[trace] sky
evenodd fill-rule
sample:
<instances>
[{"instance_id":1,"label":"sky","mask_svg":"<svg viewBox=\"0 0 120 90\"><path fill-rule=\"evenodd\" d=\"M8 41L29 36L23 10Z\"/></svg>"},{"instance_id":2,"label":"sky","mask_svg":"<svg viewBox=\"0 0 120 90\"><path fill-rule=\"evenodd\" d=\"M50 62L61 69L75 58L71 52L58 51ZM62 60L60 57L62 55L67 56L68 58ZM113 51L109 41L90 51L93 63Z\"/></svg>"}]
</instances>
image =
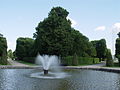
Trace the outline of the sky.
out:
<instances>
[{"instance_id":1,"label":"sky","mask_svg":"<svg viewBox=\"0 0 120 90\"><path fill-rule=\"evenodd\" d=\"M8 49L12 49L14 51L16 47L16 42L17 38L22 37L28 37L32 38L33 37L33 33L35 33L35 27L37 27L38 23L48 16L48 14L52 8L53 7L61 6L69 12L69 16L66 18L69 18L72 22L72 27L73 27L78 30L84 35L88 37L90 41L93 40L106 39L107 47L111 49L111 50L114 55L115 48L114 46L116 38L117 38L117 34L120 30L120 0L0 0L0 33L1 33L7 38L8 48Z\"/></svg>"}]
</instances>

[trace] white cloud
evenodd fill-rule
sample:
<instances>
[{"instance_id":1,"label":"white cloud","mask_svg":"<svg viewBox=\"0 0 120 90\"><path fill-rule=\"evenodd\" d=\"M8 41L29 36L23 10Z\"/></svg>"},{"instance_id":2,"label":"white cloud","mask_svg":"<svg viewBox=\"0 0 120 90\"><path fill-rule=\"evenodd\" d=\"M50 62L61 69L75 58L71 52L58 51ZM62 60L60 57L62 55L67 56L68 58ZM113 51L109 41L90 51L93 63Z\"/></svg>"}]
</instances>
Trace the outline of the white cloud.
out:
<instances>
[{"instance_id":1,"label":"white cloud","mask_svg":"<svg viewBox=\"0 0 120 90\"><path fill-rule=\"evenodd\" d=\"M113 26L113 30L117 32L120 32L120 23L115 23Z\"/></svg>"},{"instance_id":2,"label":"white cloud","mask_svg":"<svg viewBox=\"0 0 120 90\"><path fill-rule=\"evenodd\" d=\"M103 31L107 28L104 26L100 26L96 28L95 27L95 31Z\"/></svg>"},{"instance_id":3,"label":"white cloud","mask_svg":"<svg viewBox=\"0 0 120 90\"><path fill-rule=\"evenodd\" d=\"M69 17L66 18L69 19L71 21L72 25L70 26L75 27L77 24L77 22L71 18Z\"/></svg>"}]
</instances>

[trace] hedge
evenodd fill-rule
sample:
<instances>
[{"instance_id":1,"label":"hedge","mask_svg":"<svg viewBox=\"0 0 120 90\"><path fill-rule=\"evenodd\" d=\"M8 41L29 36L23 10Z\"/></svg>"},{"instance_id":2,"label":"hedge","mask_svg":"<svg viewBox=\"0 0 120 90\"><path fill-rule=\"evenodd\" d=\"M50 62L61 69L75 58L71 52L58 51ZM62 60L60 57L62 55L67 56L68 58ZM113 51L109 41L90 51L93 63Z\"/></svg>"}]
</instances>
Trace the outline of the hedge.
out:
<instances>
[{"instance_id":1,"label":"hedge","mask_svg":"<svg viewBox=\"0 0 120 90\"><path fill-rule=\"evenodd\" d=\"M78 57L78 65L83 65L94 64L99 63L99 58L95 58L87 57ZM68 56L63 58L62 58L61 62L64 66L64 64L67 65L73 65L72 61L73 63L72 59L73 60L74 57L72 56Z\"/></svg>"},{"instance_id":2,"label":"hedge","mask_svg":"<svg viewBox=\"0 0 120 90\"><path fill-rule=\"evenodd\" d=\"M35 57L24 57L22 61L28 62L31 63L35 63Z\"/></svg>"},{"instance_id":3,"label":"hedge","mask_svg":"<svg viewBox=\"0 0 120 90\"><path fill-rule=\"evenodd\" d=\"M85 57L77 57L78 59L78 65L86 65L99 63L99 58L95 58ZM70 65L68 66L73 65L73 63L74 57L72 56L69 56L61 58L61 65ZM35 63L35 57L24 57L22 61L23 61L31 63Z\"/></svg>"}]
</instances>

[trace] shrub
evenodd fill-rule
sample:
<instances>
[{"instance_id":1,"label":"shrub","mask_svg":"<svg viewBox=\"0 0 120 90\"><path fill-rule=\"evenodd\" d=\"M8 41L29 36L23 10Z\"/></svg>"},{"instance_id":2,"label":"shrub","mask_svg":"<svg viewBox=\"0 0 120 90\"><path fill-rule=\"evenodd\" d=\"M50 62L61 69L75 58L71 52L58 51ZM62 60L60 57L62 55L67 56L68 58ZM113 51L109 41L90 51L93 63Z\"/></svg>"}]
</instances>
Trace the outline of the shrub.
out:
<instances>
[{"instance_id":1,"label":"shrub","mask_svg":"<svg viewBox=\"0 0 120 90\"><path fill-rule=\"evenodd\" d=\"M72 60L72 65L76 66L77 64L78 66L78 57L76 53L75 53Z\"/></svg>"},{"instance_id":2,"label":"shrub","mask_svg":"<svg viewBox=\"0 0 120 90\"><path fill-rule=\"evenodd\" d=\"M78 63L78 65L83 65L94 64L99 63L99 58L95 58L87 57L79 57L77 56L78 61L77 59ZM67 65L75 65L72 63L74 59L73 56L68 56L63 58L62 57L61 63Z\"/></svg>"},{"instance_id":3,"label":"shrub","mask_svg":"<svg viewBox=\"0 0 120 90\"><path fill-rule=\"evenodd\" d=\"M94 64L99 63L99 58L93 58L93 62Z\"/></svg>"},{"instance_id":4,"label":"shrub","mask_svg":"<svg viewBox=\"0 0 120 90\"><path fill-rule=\"evenodd\" d=\"M106 58L107 58L106 62L106 66L113 66L113 61L112 57L111 52L108 48Z\"/></svg>"},{"instance_id":5,"label":"shrub","mask_svg":"<svg viewBox=\"0 0 120 90\"><path fill-rule=\"evenodd\" d=\"M73 56L66 56L68 57L64 57L61 59L61 63L67 65L72 65L72 62Z\"/></svg>"}]
</instances>

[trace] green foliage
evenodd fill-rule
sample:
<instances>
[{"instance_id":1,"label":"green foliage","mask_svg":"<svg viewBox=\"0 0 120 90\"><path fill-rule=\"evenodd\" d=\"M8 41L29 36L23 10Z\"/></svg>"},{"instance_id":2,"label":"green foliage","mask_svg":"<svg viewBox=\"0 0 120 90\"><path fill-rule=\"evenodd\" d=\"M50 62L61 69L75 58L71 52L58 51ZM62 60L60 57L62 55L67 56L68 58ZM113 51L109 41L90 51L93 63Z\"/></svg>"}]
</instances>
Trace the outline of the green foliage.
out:
<instances>
[{"instance_id":1,"label":"green foliage","mask_svg":"<svg viewBox=\"0 0 120 90\"><path fill-rule=\"evenodd\" d=\"M16 51L14 51L13 54L13 59L16 60L17 59L16 55Z\"/></svg>"},{"instance_id":2,"label":"green foliage","mask_svg":"<svg viewBox=\"0 0 120 90\"><path fill-rule=\"evenodd\" d=\"M35 57L24 57L22 61L28 62L31 63L35 63Z\"/></svg>"},{"instance_id":3,"label":"green foliage","mask_svg":"<svg viewBox=\"0 0 120 90\"><path fill-rule=\"evenodd\" d=\"M93 60L93 64L95 64L99 63L99 58L94 58Z\"/></svg>"},{"instance_id":4,"label":"green foliage","mask_svg":"<svg viewBox=\"0 0 120 90\"><path fill-rule=\"evenodd\" d=\"M78 57L76 53L75 53L73 57L72 64L72 65L77 66L78 64Z\"/></svg>"},{"instance_id":5,"label":"green foliage","mask_svg":"<svg viewBox=\"0 0 120 90\"><path fill-rule=\"evenodd\" d=\"M61 7L53 7L50 12L48 16L51 17L55 16L63 18L66 18L68 16L69 12Z\"/></svg>"},{"instance_id":6,"label":"green foliage","mask_svg":"<svg viewBox=\"0 0 120 90\"><path fill-rule=\"evenodd\" d=\"M20 61L17 62L24 64L32 66L36 66L36 64L34 63L23 61L18 60ZM32 61L34 61L33 59Z\"/></svg>"},{"instance_id":7,"label":"green foliage","mask_svg":"<svg viewBox=\"0 0 120 90\"><path fill-rule=\"evenodd\" d=\"M116 41L115 48L116 46L115 56L118 58L119 62L119 67L120 65L120 38L117 38Z\"/></svg>"},{"instance_id":8,"label":"green foliage","mask_svg":"<svg viewBox=\"0 0 120 90\"><path fill-rule=\"evenodd\" d=\"M95 58L85 57L78 57L77 55L77 65L86 65L99 63L99 58ZM73 63L74 57L72 56L68 56L63 58L62 59L61 63L67 65L75 65Z\"/></svg>"},{"instance_id":9,"label":"green foliage","mask_svg":"<svg viewBox=\"0 0 120 90\"><path fill-rule=\"evenodd\" d=\"M118 58L120 58L120 38L117 38L116 41L115 48L116 46L115 56Z\"/></svg>"},{"instance_id":10,"label":"green foliage","mask_svg":"<svg viewBox=\"0 0 120 90\"><path fill-rule=\"evenodd\" d=\"M120 39L120 32L117 34Z\"/></svg>"},{"instance_id":11,"label":"green foliage","mask_svg":"<svg viewBox=\"0 0 120 90\"><path fill-rule=\"evenodd\" d=\"M12 50L10 50L12 49L8 50L7 55L7 57L13 60L14 58L14 56Z\"/></svg>"},{"instance_id":12,"label":"green foliage","mask_svg":"<svg viewBox=\"0 0 120 90\"><path fill-rule=\"evenodd\" d=\"M0 64L2 64L6 65L7 63L7 43L6 38L2 37L0 37Z\"/></svg>"},{"instance_id":13,"label":"green foliage","mask_svg":"<svg viewBox=\"0 0 120 90\"><path fill-rule=\"evenodd\" d=\"M106 66L113 66L113 61L110 49L107 49L106 58L107 58L106 62Z\"/></svg>"},{"instance_id":14,"label":"green foliage","mask_svg":"<svg viewBox=\"0 0 120 90\"><path fill-rule=\"evenodd\" d=\"M95 48L96 50L97 56L100 60L101 62L101 59L105 59L106 57L106 51L107 49L106 44L106 40L104 39L99 40L91 41L91 42Z\"/></svg>"},{"instance_id":15,"label":"green foliage","mask_svg":"<svg viewBox=\"0 0 120 90\"><path fill-rule=\"evenodd\" d=\"M73 64L73 56L68 56L66 57L62 57L61 62L61 64L65 65L69 65L69 66Z\"/></svg>"},{"instance_id":16,"label":"green foliage","mask_svg":"<svg viewBox=\"0 0 120 90\"><path fill-rule=\"evenodd\" d=\"M68 11L60 7L55 7L54 9L53 7L48 16L48 18L46 18L41 22L40 22L36 28L36 33L34 33L35 42L34 45L34 49L32 53L36 55L33 56L37 55L38 51L41 54L47 54L52 55L65 56L74 55L75 52L78 56L88 57L92 57L96 56L96 52L95 49L87 37L83 35L78 31L71 27L71 22L67 17L69 13Z\"/></svg>"},{"instance_id":17,"label":"green foliage","mask_svg":"<svg viewBox=\"0 0 120 90\"><path fill-rule=\"evenodd\" d=\"M16 49L15 53L18 60L23 60L24 57L28 57L32 55L30 55L31 53L31 51L33 46L34 40L30 38L21 38L23 37L17 39L17 41Z\"/></svg>"},{"instance_id":18,"label":"green foliage","mask_svg":"<svg viewBox=\"0 0 120 90\"><path fill-rule=\"evenodd\" d=\"M71 49L73 50L71 50L69 55L74 55L75 52L78 56L87 57L92 56L92 57L96 56L96 52L94 47L93 46L91 42L89 42L89 39L78 31L72 28L71 32L71 36L72 40L71 38L72 41L71 46L72 44L72 48Z\"/></svg>"},{"instance_id":19,"label":"green foliage","mask_svg":"<svg viewBox=\"0 0 120 90\"><path fill-rule=\"evenodd\" d=\"M50 54L48 55L52 54L52 55L54 54L59 56L60 55L68 55L69 51L71 47L70 43L71 43L70 39L69 39L70 37L71 23L70 21L66 19L68 12L64 9L60 7L55 7L57 8L53 8L49 14L48 18L44 19L44 21L39 23L37 27L36 28L36 33L34 35L35 39L36 38L34 47L35 47L34 53L38 54L37 53L39 52L41 54Z\"/></svg>"}]
</instances>

